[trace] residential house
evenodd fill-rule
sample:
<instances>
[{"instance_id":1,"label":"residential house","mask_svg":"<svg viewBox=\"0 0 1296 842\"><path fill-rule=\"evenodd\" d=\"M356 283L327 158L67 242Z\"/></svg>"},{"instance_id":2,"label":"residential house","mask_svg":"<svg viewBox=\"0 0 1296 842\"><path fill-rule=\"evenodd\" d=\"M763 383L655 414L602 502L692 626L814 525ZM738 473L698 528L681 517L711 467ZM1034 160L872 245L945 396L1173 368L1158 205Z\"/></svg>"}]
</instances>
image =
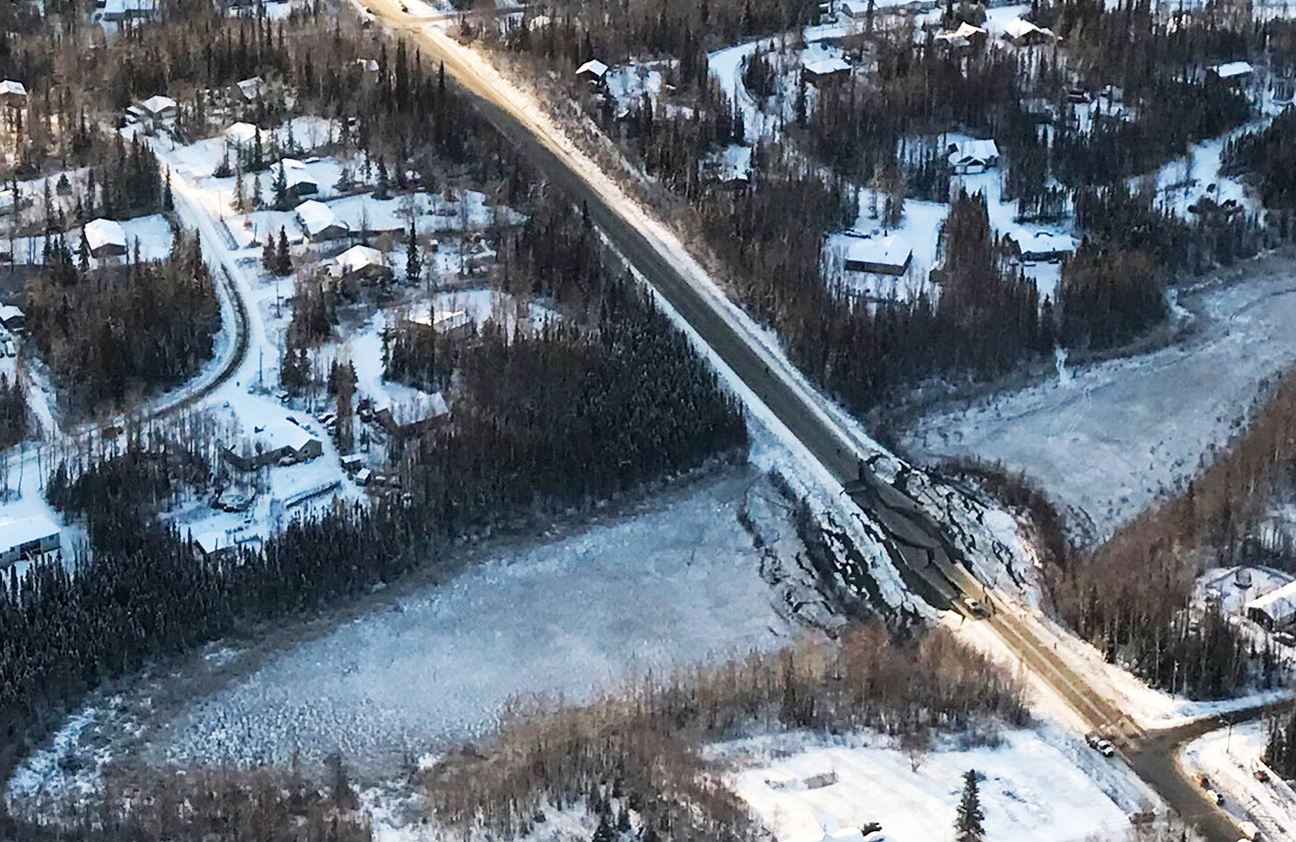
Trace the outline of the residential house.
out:
<instances>
[{"instance_id":1,"label":"residential house","mask_svg":"<svg viewBox=\"0 0 1296 842\"><path fill-rule=\"evenodd\" d=\"M23 518L0 520L0 567L7 566L24 559L35 559L47 553L56 552L61 549L61 529L46 517L37 515Z\"/></svg>"},{"instance_id":2,"label":"residential house","mask_svg":"<svg viewBox=\"0 0 1296 842\"><path fill-rule=\"evenodd\" d=\"M1031 46L1045 44L1053 44L1056 40L1056 35L1049 29L1040 27L1020 17L1015 17L1005 25L1004 38L1016 46Z\"/></svg>"},{"instance_id":3,"label":"residential house","mask_svg":"<svg viewBox=\"0 0 1296 842\"><path fill-rule=\"evenodd\" d=\"M299 426L286 419L272 418L263 425L255 428L252 437L244 443L242 449L226 448L223 452L223 458L237 470L250 471L267 465L282 464L293 464L310 460L322 455L323 449L321 441Z\"/></svg>"},{"instance_id":4,"label":"residential house","mask_svg":"<svg viewBox=\"0 0 1296 842\"><path fill-rule=\"evenodd\" d=\"M146 120L151 123L155 129L176 116L178 108L177 102L173 99L160 95L155 95L139 103L138 106Z\"/></svg>"},{"instance_id":5,"label":"residential house","mask_svg":"<svg viewBox=\"0 0 1296 842\"><path fill-rule=\"evenodd\" d=\"M1246 83L1254 74L1254 67L1247 61L1234 61L1215 66L1209 69L1212 75L1229 85L1240 85Z\"/></svg>"},{"instance_id":6,"label":"residential house","mask_svg":"<svg viewBox=\"0 0 1296 842\"><path fill-rule=\"evenodd\" d=\"M908 272L912 259L912 248L904 239L894 234L858 239L851 243L846 253L845 270L896 276L902 276Z\"/></svg>"},{"instance_id":7,"label":"residential house","mask_svg":"<svg viewBox=\"0 0 1296 842\"><path fill-rule=\"evenodd\" d=\"M1055 262L1063 259L1075 251L1077 243L1074 237L1059 232L1045 231L1028 232L1014 231L1006 235L1006 243L1010 253L1024 262Z\"/></svg>"},{"instance_id":8,"label":"residential house","mask_svg":"<svg viewBox=\"0 0 1296 842\"><path fill-rule=\"evenodd\" d=\"M955 174L971 174L980 173L997 166L999 158L998 146L993 139L969 139L950 144L948 148L948 160Z\"/></svg>"},{"instance_id":9,"label":"residential house","mask_svg":"<svg viewBox=\"0 0 1296 842\"><path fill-rule=\"evenodd\" d=\"M127 240L125 232L121 225L116 221L100 218L87 223L84 228L85 239L89 246L91 256L100 259L125 255L127 251Z\"/></svg>"},{"instance_id":10,"label":"residential house","mask_svg":"<svg viewBox=\"0 0 1296 842\"><path fill-rule=\"evenodd\" d=\"M987 30L970 24L963 21L956 30L938 33L933 39L936 43L949 49L964 51L980 49L985 43L987 39Z\"/></svg>"},{"instance_id":11,"label":"residential house","mask_svg":"<svg viewBox=\"0 0 1296 842\"><path fill-rule=\"evenodd\" d=\"M284 175L284 180L289 196L299 198L303 196L316 194L319 189L318 183L304 163L295 159L285 158L270 167L269 173L270 185L277 184L281 169Z\"/></svg>"},{"instance_id":12,"label":"residential house","mask_svg":"<svg viewBox=\"0 0 1296 842\"><path fill-rule=\"evenodd\" d=\"M876 4L867 0L842 0L839 6L840 15L845 18L852 20L862 20L866 19L870 12L876 10Z\"/></svg>"},{"instance_id":13,"label":"residential house","mask_svg":"<svg viewBox=\"0 0 1296 842\"><path fill-rule=\"evenodd\" d=\"M361 245L356 245L337 256L330 267L331 274L340 281L350 281L372 283L390 279L392 272L384 254L377 249Z\"/></svg>"},{"instance_id":14,"label":"residential house","mask_svg":"<svg viewBox=\"0 0 1296 842\"><path fill-rule=\"evenodd\" d=\"M851 65L843 59L838 57L827 58L813 60L803 63L802 74L805 81L819 87L850 77Z\"/></svg>"},{"instance_id":15,"label":"residential house","mask_svg":"<svg viewBox=\"0 0 1296 842\"><path fill-rule=\"evenodd\" d=\"M5 330L15 333L22 332L25 328L25 314L20 308L14 305L5 304L0 306L0 324Z\"/></svg>"},{"instance_id":16,"label":"residential house","mask_svg":"<svg viewBox=\"0 0 1296 842\"><path fill-rule=\"evenodd\" d=\"M258 130L256 126L245 122L236 122L227 127L223 134L228 144L235 149L240 150L249 149L253 147Z\"/></svg>"},{"instance_id":17,"label":"residential house","mask_svg":"<svg viewBox=\"0 0 1296 842\"><path fill-rule=\"evenodd\" d=\"M296 217L307 237L313 242L317 242L339 238L349 233L349 228L346 223L338 219L330 208L321 202L311 200L299 204L295 210Z\"/></svg>"},{"instance_id":18,"label":"residential house","mask_svg":"<svg viewBox=\"0 0 1296 842\"><path fill-rule=\"evenodd\" d=\"M576 72L576 77L593 87L601 88L604 86L609 69L608 65L596 59L591 59L580 66Z\"/></svg>"},{"instance_id":19,"label":"residential house","mask_svg":"<svg viewBox=\"0 0 1296 842\"><path fill-rule=\"evenodd\" d=\"M151 19L156 17L158 13L158 0L104 0L100 10L100 16L103 21L118 22L125 22Z\"/></svg>"},{"instance_id":20,"label":"residential house","mask_svg":"<svg viewBox=\"0 0 1296 842\"><path fill-rule=\"evenodd\" d=\"M26 106L28 98L28 93L23 83L7 79L0 82L0 104L8 108L20 109Z\"/></svg>"},{"instance_id":21,"label":"residential house","mask_svg":"<svg viewBox=\"0 0 1296 842\"><path fill-rule=\"evenodd\" d=\"M1245 604L1244 608L1247 618L1269 630L1285 625L1296 618L1296 580L1259 596Z\"/></svg>"}]
</instances>

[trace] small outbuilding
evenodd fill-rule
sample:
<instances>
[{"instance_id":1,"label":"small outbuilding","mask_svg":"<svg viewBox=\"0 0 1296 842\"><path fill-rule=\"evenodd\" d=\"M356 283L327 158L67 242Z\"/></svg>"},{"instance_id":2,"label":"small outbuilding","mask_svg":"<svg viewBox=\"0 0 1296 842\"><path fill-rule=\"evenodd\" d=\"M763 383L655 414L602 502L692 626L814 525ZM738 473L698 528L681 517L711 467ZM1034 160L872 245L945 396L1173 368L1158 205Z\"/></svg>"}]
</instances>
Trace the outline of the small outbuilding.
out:
<instances>
[{"instance_id":1,"label":"small outbuilding","mask_svg":"<svg viewBox=\"0 0 1296 842\"><path fill-rule=\"evenodd\" d=\"M839 6L840 15L845 18L852 20L862 20L866 19L871 9L876 10L876 4L868 1L870 0L842 0Z\"/></svg>"},{"instance_id":2,"label":"small outbuilding","mask_svg":"<svg viewBox=\"0 0 1296 842\"><path fill-rule=\"evenodd\" d=\"M576 72L576 77L594 87L603 87L610 67L598 59L592 59L579 66Z\"/></svg>"},{"instance_id":3,"label":"small outbuilding","mask_svg":"<svg viewBox=\"0 0 1296 842\"><path fill-rule=\"evenodd\" d=\"M100 16L103 21L118 22L144 20L156 17L158 12L158 0L105 0L100 11Z\"/></svg>"},{"instance_id":4,"label":"small outbuilding","mask_svg":"<svg viewBox=\"0 0 1296 842\"><path fill-rule=\"evenodd\" d=\"M10 519L0 520L0 567L4 567L25 559L35 559L48 553L60 551L61 546L61 529L46 517L37 515L18 519Z\"/></svg>"},{"instance_id":5,"label":"small outbuilding","mask_svg":"<svg viewBox=\"0 0 1296 842\"><path fill-rule=\"evenodd\" d=\"M253 147L258 130L256 126L246 122L236 122L227 127L223 134L230 147L241 150Z\"/></svg>"},{"instance_id":6,"label":"small outbuilding","mask_svg":"<svg viewBox=\"0 0 1296 842\"><path fill-rule=\"evenodd\" d=\"M960 50L978 49L984 45L987 38L987 30L973 25L963 21L957 29L939 33L933 38L936 43L949 49Z\"/></svg>"},{"instance_id":7,"label":"small outbuilding","mask_svg":"<svg viewBox=\"0 0 1296 842\"><path fill-rule=\"evenodd\" d=\"M895 276L901 276L907 273L912 261L912 247L898 235L890 234L883 236L858 239L851 243L846 253L845 266L846 271L863 272Z\"/></svg>"},{"instance_id":8,"label":"small outbuilding","mask_svg":"<svg viewBox=\"0 0 1296 842\"><path fill-rule=\"evenodd\" d=\"M121 225L116 221L100 218L87 223L84 228L85 239L89 246L91 256L100 259L125 255L127 251L127 240L125 232Z\"/></svg>"},{"instance_id":9,"label":"small outbuilding","mask_svg":"<svg viewBox=\"0 0 1296 842\"><path fill-rule=\"evenodd\" d=\"M349 228L346 223L338 219L329 206L314 200L309 200L298 205L294 213L308 239L314 242L339 238L349 233Z\"/></svg>"}]
</instances>

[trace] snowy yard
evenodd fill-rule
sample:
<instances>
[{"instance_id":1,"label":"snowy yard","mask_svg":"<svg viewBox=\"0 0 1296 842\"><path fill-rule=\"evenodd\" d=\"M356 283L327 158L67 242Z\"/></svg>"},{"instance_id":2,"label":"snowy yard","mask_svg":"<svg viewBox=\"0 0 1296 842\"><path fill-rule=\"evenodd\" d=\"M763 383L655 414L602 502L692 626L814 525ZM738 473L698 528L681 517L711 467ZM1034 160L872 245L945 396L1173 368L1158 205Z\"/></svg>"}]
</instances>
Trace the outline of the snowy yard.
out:
<instances>
[{"instance_id":1,"label":"snowy yard","mask_svg":"<svg viewBox=\"0 0 1296 842\"><path fill-rule=\"evenodd\" d=\"M1181 302L1198 314L1198 329L1181 343L1150 354L1083 367L1047 383L991 397L961 409L948 410L920 420L905 435L904 446L919 459L929 460L947 456L978 456L1026 473L1085 523L1091 523L1094 540L1109 534L1163 492L1184 482L1241 426L1264 381L1296 362L1296 337L1289 328L1296 315L1296 290L1288 257L1275 256L1233 272L1223 285L1180 295Z\"/></svg>"},{"instance_id":2,"label":"snowy yard","mask_svg":"<svg viewBox=\"0 0 1296 842\"><path fill-rule=\"evenodd\" d=\"M735 763L737 769L728 777L736 793L751 806L778 842L818 842L827 835L877 821L888 842L946 842L950 840L964 773L973 768L984 776L980 789L987 838L1007 842L1068 842L1129 827L1127 813L1142 808L1148 794L1121 763L1103 758L1078 740L1052 730L1008 732L1001 747L965 749L944 744L921 756L915 771L908 754L890 741L869 735L848 735L834 741L798 735L755 739L716 747L716 754ZM826 774L831 784L812 788L814 776Z\"/></svg>"},{"instance_id":3,"label":"snowy yard","mask_svg":"<svg viewBox=\"0 0 1296 842\"><path fill-rule=\"evenodd\" d=\"M1252 765L1263 753L1267 739L1267 723L1259 721L1213 732L1189 744L1183 753L1182 762L1187 769L1205 774L1210 786L1225 796L1224 808L1238 820L1248 820L1257 825L1265 842L1289 842L1296 839L1296 795L1290 786L1273 776L1267 781L1257 780Z\"/></svg>"}]
</instances>

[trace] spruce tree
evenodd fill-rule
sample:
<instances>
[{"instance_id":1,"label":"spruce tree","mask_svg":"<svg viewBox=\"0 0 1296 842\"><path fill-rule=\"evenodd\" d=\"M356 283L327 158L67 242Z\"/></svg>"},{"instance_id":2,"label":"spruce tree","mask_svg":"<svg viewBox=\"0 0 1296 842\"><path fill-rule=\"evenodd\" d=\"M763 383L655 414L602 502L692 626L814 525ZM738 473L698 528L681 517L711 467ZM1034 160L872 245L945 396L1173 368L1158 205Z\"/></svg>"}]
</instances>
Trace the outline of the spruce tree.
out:
<instances>
[{"instance_id":1,"label":"spruce tree","mask_svg":"<svg viewBox=\"0 0 1296 842\"><path fill-rule=\"evenodd\" d=\"M982 823L985 817L979 802L979 786L980 774L973 769L965 773L963 794L957 809L955 822L956 842L981 842L984 838L984 831Z\"/></svg>"},{"instance_id":2,"label":"spruce tree","mask_svg":"<svg viewBox=\"0 0 1296 842\"><path fill-rule=\"evenodd\" d=\"M281 227L278 240L278 247L276 257L276 265L277 273L281 275L287 275L291 270L292 266L290 250L285 228Z\"/></svg>"},{"instance_id":3,"label":"spruce tree","mask_svg":"<svg viewBox=\"0 0 1296 842\"><path fill-rule=\"evenodd\" d=\"M411 221L407 239L407 256L405 274L407 284L416 285L421 277L421 258L419 252L415 223Z\"/></svg>"},{"instance_id":4,"label":"spruce tree","mask_svg":"<svg viewBox=\"0 0 1296 842\"><path fill-rule=\"evenodd\" d=\"M274 191L274 205L277 210L287 210L289 201L288 188L286 177L286 168L281 160L277 165L277 169L275 173L273 189Z\"/></svg>"},{"instance_id":5,"label":"spruce tree","mask_svg":"<svg viewBox=\"0 0 1296 842\"><path fill-rule=\"evenodd\" d=\"M592 842L615 842L616 836L605 812L600 815L599 824L592 838Z\"/></svg>"}]
</instances>

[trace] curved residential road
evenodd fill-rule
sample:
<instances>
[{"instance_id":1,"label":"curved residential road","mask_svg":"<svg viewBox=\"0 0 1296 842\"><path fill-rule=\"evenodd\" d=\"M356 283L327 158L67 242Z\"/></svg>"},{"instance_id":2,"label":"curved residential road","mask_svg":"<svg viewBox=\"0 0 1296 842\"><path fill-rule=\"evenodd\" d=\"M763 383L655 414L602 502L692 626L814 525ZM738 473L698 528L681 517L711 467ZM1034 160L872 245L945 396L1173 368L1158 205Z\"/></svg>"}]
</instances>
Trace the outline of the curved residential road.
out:
<instances>
[{"instance_id":1,"label":"curved residential road","mask_svg":"<svg viewBox=\"0 0 1296 842\"><path fill-rule=\"evenodd\" d=\"M915 499L873 473L864 460L878 456L876 446L857 437L782 356L771 352L723 293L713 287L670 230L631 200L564 136L543 112L476 53L459 45L440 29L402 14L396 0L370 0L369 8L387 27L417 40L426 55L444 64L447 73L476 98L480 111L556 185L575 202L585 204L592 219L624 257L750 392L750 401L758 402L803 445L884 533L895 564L908 586L938 608L952 608L973 619L963 599L975 596L990 606L993 614L984 621L1022 663L1070 705L1089 726L1111 734L1132 766L1177 812L1195 821L1213 842L1235 842L1239 833L1226 814L1207 803L1179 772L1173 736L1148 738L1099 686L1060 657L1029 619L1012 610L1001 596L988 591L974 578L939 524Z\"/></svg>"}]
</instances>

